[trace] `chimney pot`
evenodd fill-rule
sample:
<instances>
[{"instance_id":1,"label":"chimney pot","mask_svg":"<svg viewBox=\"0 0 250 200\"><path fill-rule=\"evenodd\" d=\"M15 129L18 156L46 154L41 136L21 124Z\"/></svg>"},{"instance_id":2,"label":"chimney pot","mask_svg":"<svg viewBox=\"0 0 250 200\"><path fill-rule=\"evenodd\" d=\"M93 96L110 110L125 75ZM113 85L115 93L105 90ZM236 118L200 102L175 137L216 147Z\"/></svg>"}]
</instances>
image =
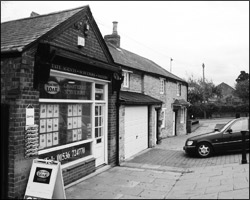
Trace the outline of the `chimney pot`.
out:
<instances>
[{"instance_id":1,"label":"chimney pot","mask_svg":"<svg viewBox=\"0 0 250 200\"><path fill-rule=\"evenodd\" d=\"M113 33L109 35L105 35L104 38L105 41L110 43L114 45L116 48L120 48L120 36L118 34L117 30L117 26L118 22L117 21L113 21Z\"/></svg>"},{"instance_id":2,"label":"chimney pot","mask_svg":"<svg viewBox=\"0 0 250 200\"><path fill-rule=\"evenodd\" d=\"M118 22L117 21L113 21L113 34L117 34L116 35L118 34L117 30L117 26Z\"/></svg>"}]
</instances>

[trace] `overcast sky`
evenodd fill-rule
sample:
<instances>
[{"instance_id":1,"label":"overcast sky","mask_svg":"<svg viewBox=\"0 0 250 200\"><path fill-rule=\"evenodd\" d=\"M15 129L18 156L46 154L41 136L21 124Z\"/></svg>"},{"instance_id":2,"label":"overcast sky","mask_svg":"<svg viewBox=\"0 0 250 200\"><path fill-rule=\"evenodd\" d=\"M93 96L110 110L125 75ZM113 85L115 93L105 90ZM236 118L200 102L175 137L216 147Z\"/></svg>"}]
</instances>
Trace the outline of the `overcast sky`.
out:
<instances>
[{"instance_id":1,"label":"overcast sky","mask_svg":"<svg viewBox=\"0 0 250 200\"><path fill-rule=\"evenodd\" d=\"M31 12L33 11L39 14L44 14L89 5L93 15L103 36L112 33L112 21L118 21L118 33L121 37L121 47L139 55L148 58L167 70L170 71L170 58L172 58L172 73L186 80L192 76L195 78L202 78L202 63L205 63L205 78L217 85L224 82L233 87L235 86L235 80L242 70L249 73L249 1L137 1L36 1L1 1L1 22L29 17Z\"/></svg>"}]
</instances>

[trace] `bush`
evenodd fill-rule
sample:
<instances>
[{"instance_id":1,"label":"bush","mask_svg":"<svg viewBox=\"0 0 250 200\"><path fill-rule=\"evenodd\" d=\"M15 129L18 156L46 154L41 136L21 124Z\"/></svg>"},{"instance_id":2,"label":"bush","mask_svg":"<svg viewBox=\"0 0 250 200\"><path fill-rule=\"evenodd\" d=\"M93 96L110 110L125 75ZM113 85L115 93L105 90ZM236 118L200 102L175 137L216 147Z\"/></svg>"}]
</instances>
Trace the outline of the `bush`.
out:
<instances>
[{"instance_id":1,"label":"bush","mask_svg":"<svg viewBox=\"0 0 250 200\"><path fill-rule=\"evenodd\" d=\"M209 104L194 104L189 107L188 110L189 117L192 119L191 115L192 116L193 114L193 119L198 118L203 118L204 116L204 110L206 113L206 117L208 118L212 117L212 114L217 113L249 113L249 104L233 105L217 104L211 103L207 103Z\"/></svg>"}]
</instances>

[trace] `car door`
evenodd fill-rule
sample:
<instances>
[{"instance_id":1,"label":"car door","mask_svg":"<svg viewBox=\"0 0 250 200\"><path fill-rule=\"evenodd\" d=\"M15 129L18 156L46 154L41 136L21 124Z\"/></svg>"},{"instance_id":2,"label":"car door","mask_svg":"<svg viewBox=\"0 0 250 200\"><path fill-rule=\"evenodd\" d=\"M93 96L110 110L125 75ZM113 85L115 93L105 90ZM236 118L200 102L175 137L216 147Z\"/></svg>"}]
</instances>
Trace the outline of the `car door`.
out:
<instances>
[{"instance_id":1,"label":"car door","mask_svg":"<svg viewBox=\"0 0 250 200\"><path fill-rule=\"evenodd\" d=\"M224 150L230 151L237 150L241 149L242 147L242 136L241 131L243 130L247 130L248 128L248 120L246 119L240 119L236 121L231 125L227 128L223 134L223 142Z\"/></svg>"}]
</instances>

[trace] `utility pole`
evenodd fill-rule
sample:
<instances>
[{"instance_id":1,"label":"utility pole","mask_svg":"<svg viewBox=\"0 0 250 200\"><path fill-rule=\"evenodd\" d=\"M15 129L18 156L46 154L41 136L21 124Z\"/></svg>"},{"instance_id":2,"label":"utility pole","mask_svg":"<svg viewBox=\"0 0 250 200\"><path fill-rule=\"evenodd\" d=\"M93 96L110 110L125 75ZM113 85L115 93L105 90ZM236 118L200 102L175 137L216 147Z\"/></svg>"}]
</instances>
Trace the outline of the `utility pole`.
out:
<instances>
[{"instance_id":1,"label":"utility pole","mask_svg":"<svg viewBox=\"0 0 250 200\"><path fill-rule=\"evenodd\" d=\"M171 57L170 59L170 71L172 74L172 63L173 59Z\"/></svg>"},{"instance_id":2,"label":"utility pole","mask_svg":"<svg viewBox=\"0 0 250 200\"><path fill-rule=\"evenodd\" d=\"M206 101L205 96L205 74L204 70L205 66L203 62L202 64L203 72L203 98L204 106ZM206 111L204 108L204 119L206 119Z\"/></svg>"}]
</instances>

